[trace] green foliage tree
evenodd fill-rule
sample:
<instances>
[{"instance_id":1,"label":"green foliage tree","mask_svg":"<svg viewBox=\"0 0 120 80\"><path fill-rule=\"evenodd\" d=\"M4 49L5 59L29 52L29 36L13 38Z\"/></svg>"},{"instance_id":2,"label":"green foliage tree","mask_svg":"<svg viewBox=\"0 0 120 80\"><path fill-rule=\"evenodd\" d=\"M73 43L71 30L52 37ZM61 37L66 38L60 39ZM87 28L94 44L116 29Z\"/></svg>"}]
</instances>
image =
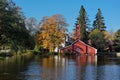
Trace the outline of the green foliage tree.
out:
<instances>
[{"instance_id":1,"label":"green foliage tree","mask_svg":"<svg viewBox=\"0 0 120 80\"><path fill-rule=\"evenodd\" d=\"M108 46L107 45L107 41L109 41L108 37L109 37L107 33L106 28L104 21L104 17L102 17L102 13L100 9L98 9L98 11L96 15L95 19L93 23L93 29L90 33L89 35L89 39L90 39L93 47L97 48L99 52L105 51L105 50Z\"/></svg>"},{"instance_id":2,"label":"green foliage tree","mask_svg":"<svg viewBox=\"0 0 120 80\"><path fill-rule=\"evenodd\" d=\"M116 51L120 51L120 28L115 34L115 45L114 46Z\"/></svg>"},{"instance_id":3,"label":"green foliage tree","mask_svg":"<svg viewBox=\"0 0 120 80\"><path fill-rule=\"evenodd\" d=\"M87 33L87 29L89 29L88 25L89 26L88 22L89 24L89 22L85 8L82 6L84 5L82 5L79 12L79 15L76 22L78 24L80 24L80 36L81 34L80 38L83 42L87 43L87 36L88 38Z\"/></svg>"},{"instance_id":4,"label":"green foliage tree","mask_svg":"<svg viewBox=\"0 0 120 80\"><path fill-rule=\"evenodd\" d=\"M91 41L93 47L97 48L99 52L102 52L106 46L106 41L104 37L104 33L102 32L98 29L94 29L89 35L89 37Z\"/></svg>"},{"instance_id":5,"label":"green foliage tree","mask_svg":"<svg viewBox=\"0 0 120 80\"><path fill-rule=\"evenodd\" d=\"M7 10L9 6L7 5L7 1L6 0L2 1L4 0L0 0L0 46L3 45L8 44L6 42L9 40L5 37L7 37L6 34L7 30L9 30L9 27L5 27L9 25L8 24L4 24L6 23L4 22L8 20L2 17L4 16L5 17L9 17L4 14L7 14Z\"/></svg>"},{"instance_id":6,"label":"green foliage tree","mask_svg":"<svg viewBox=\"0 0 120 80\"><path fill-rule=\"evenodd\" d=\"M98 9L98 11L96 15L95 20L93 23L93 29L99 29L101 31L105 31L106 29L106 27L104 21L104 16L103 18L102 13L100 9Z\"/></svg>"},{"instance_id":7,"label":"green foliage tree","mask_svg":"<svg viewBox=\"0 0 120 80\"><path fill-rule=\"evenodd\" d=\"M30 49L34 44L34 42L32 38L29 34L28 31L25 26L25 17L22 12L21 12L19 7L15 5L15 3L11 0L0 0L0 47L3 49L5 49L6 46L10 46L8 47L16 51L26 49Z\"/></svg>"}]
</instances>

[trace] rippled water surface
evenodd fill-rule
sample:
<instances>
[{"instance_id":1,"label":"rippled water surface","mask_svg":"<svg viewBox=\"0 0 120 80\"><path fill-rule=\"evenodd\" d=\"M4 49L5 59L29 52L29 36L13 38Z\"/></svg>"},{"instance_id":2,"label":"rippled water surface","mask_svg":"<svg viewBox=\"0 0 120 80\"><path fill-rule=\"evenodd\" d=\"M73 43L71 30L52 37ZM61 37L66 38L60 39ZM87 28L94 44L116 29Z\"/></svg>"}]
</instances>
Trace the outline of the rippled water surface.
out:
<instances>
[{"instance_id":1,"label":"rippled water surface","mask_svg":"<svg viewBox=\"0 0 120 80\"><path fill-rule=\"evenodd\" d=\"M3 59L5 60L0 60L0 80L120 80L120 58L115 56L66 56L68 57L62 56L52 56L48 57L32 56L14 56L14 57Z\"/></svg>"}]
</instances>

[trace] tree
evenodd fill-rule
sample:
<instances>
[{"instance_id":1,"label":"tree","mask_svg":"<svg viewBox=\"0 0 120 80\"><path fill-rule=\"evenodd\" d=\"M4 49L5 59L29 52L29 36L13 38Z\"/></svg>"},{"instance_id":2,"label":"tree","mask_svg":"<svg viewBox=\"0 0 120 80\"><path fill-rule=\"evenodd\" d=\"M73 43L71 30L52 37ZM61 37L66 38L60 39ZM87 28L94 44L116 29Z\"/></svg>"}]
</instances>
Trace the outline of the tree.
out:
<instances>
[{"instance_id":1,"label":"tree","mask_svg":"<svg viewBox=\"0 0 120 80\"><path fill-rule=\"evenodd\" d=\"M31 35L35 35L35 34L37 30L36 26L37 28L37 20L34 18L32 17L27 19L26 18L25 23L26 27L30 34Z\"/></svg>"},{"instance_id":2,"label":"tree","mask_svg":"<svg viewBox=\"0 0 120 80\"><path fill-rule=\"evenodd\" d=\"M87 26L89 26L88 22L89 22L86 11L83 6L83 4L80 9L79 15L76 22L78 24L80 24L80 33L81 37L80 38L83 42L87 43L87 30L89 27Z\"/></svg>"},{"instance_id":3,"label":"tree","mask_svg":"<svg viewBox=\"0 0 120 80\"><path fill-rule=\"evenodd\" d=\"M67 28L66 28L68 25L66 22L65 18L62 16L64 15L58 14L52 16L55 17L57 24L57 28L64 30L62 31L67 31Z\"/></svg>"},{"instance_id":4,"label":"tree","mask_svg":"<svg viewBox=\"0 0 120 80\"><path fill-rule=\"evenodd\" d=\"M66 29L63 24L65 24L64 20L62 20L62 18L56 15L49 17L46 19L47 18L42 19L40 30L38 32L36 37L36 41L39 48L49 49L50 52L53 52L55 48L60 46L62 45L60 44L64 42L64 38Z\"/></svg>"},{"instance_id":5,"label":"tree","mask_svg":"<svg viewBox=\"0 0 120 80\"><path fill-rule=\"evenodd\" d=\"M106 41L114 41L114 34L112 30L111 31L107 32L109 31L105 31L103 32L105 37Z\"/></svg>"},{"instance_id":6,"label":"tree","mask_svg":"<svg viewBox=\"0 0 120 80\"><path fill-rule=\"evenodd\" d=\"M6 46L7 48L7 46L11 49L12 49L16 51L25 49L29 49L34 46L34 41L33 41L31 36L29 35L28 31L25 27L25 17L18 6L16 6L14 2L11 0L0 0L0 6L1 4L0 9L0 46L5 49Z\"/></svg>"},{"instance_id":7,"label":"tree","mask_svg":"<svg viewBox=\"0 0 120 80\"><path fill-rule=\"evenodd\" d=\"M100 9L98 9L98 11L96 15L95 20L93 23L93 29L99 29L101 31L105 31L106 29L106 27L104 21L104 16L103 18L102 13Z\"/></svg>"},{"instance_id":8,"label":"tree","mask_svg":"<svg viewBox=\"0 0 120 80\"><path fill-rule=\"evenodd\" d=\"M1 6L0 6L0 46L2 46L8 43L6 43L9 40L6 38L7 36L6 36L5 32L7 32L7 30L9 30L8 26L7 26L7 24L6 25L4 21L5 21L5 18L3 18L3 15L4 17L7 17L5 14L7 14L7 10L6 10L9 6L7 5L8 2L5 0L3 1L3 0L0 0L0 4ZM8 29L6 30L6 28ZM7 26L7 27L6 26Z\"/></svg>"},{"instance_id":9,"label":"tree","mask_svg":"<svg viewBox=\"0 0 120 80\"><path fill-rule=\"evenodd\" d=\"M100 52L105 50L108 46L107 47L107 43L110 39L111 38L108 34L106 30L105 32L106 27L103 19L105 18L103 16L102 18L102 13L100 9L98 9L98 11L96 15L95 20L93 23L93 30L90 32L89 37L90 40L92 44L92 46L98 49L99 52L100 50ZM109 38L109 39L108 39L108 38Z\"/></svg>"},{"instance_id":10,"label":"tree","mask_svg":"<svg viewBox=\"0 0 120 80\"><path fill-rule=\"evenodd\" d=\"M104 33L102 32L98 29L94 29L89 35L90 41L91 39L92 46L98 49L98 51L102 52L106 47L106 41L104 37Z\"/></svg>"},{"instance_id":11,"label":"tree","mask_svg":"<svg viewBox=\"0 0 120 80\"><path fill-rule=\"evenodd\" d=\"M120 28L115 34L115 42L114 46L116 51L120 51Z\"/></svg>"}]
</instances>

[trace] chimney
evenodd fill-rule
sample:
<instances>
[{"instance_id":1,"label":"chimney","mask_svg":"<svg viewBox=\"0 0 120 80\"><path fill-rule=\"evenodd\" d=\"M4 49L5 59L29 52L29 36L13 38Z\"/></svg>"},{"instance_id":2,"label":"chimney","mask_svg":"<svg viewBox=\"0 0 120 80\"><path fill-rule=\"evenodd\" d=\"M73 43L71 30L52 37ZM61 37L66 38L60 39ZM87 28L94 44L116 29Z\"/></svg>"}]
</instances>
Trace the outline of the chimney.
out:
<instances>
[{"instance_id":1,"label":"chimney","mask_svg":"<svg viewBox=\"0 0 120 80\"><path fill-rule=\"evenodd\" d=\"M80 25L78 24L76 24L76 40L79 39L80 39Z\"/></svg>"}]
</instances>

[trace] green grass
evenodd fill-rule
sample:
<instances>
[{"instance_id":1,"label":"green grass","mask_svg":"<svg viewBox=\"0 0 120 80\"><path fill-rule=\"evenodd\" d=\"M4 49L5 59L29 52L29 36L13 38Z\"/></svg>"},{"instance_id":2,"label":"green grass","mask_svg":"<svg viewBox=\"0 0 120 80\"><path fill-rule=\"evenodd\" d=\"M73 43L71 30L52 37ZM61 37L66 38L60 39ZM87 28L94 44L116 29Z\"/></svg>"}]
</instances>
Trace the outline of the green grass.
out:
<instances>
[{"instance_id":1,"label":"green grass","mask_svg":"<svg viewBox=\"0 0 120 80\"><path fill-rule=\"evenodd\" d=\"M1 57L0 56L0 60L3 60L5 58Z\"/></svg>"}]
</instances>

